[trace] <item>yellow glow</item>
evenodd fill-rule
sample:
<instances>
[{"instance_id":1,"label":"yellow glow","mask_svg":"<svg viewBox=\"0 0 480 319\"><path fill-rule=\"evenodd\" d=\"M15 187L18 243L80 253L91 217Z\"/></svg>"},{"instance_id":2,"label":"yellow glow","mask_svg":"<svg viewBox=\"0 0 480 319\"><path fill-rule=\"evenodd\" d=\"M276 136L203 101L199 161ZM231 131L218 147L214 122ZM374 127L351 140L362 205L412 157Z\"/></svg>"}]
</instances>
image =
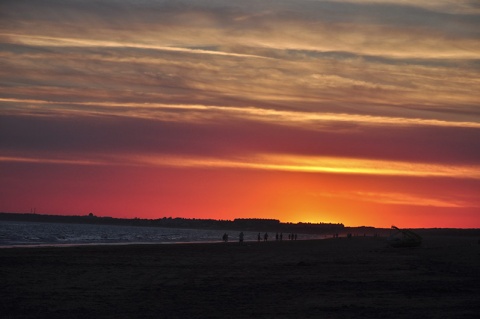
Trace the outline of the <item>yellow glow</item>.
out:
<instances>
[{"instance_id":1,"label":"yellow glow","mask_svg":"<svg viewBox=\"0 0 480 319\"><path fill-rule=\"evenodd\" d=\"M364 159L329 157L303 156L283 155L262 155L266 164L264 164L266 168L310 172L319 172L353 174L388 175L419 176L446 176L468 178L480 178L480 167L476 166L453 166L395 161Z\"/></svg>"},{"instance_id":2,"label":"yellow glow","mask_svg":"<svg viewBox=\"0 0 480 319\"><path fill-rule=\"evenodd\" d=\"M160 165L194 167L225 168L235 168L269 170L317 173L354 174L398 176L433 177L450 177L476 179L480 179L480 167L476 166L453 166L394 161L329 157L317 157L263 154L242 159L189 158L167 157L143 157L135 159L137 163L142 163L152 165Z\"/></svg>"}]
</instances>

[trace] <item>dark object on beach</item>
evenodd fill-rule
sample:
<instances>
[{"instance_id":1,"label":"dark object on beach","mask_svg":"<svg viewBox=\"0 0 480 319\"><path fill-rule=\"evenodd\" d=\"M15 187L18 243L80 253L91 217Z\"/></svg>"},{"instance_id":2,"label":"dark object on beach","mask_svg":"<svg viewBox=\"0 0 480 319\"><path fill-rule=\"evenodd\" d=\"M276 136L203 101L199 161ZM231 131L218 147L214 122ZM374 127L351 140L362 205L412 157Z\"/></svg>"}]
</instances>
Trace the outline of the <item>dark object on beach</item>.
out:
<instances>
[{"instance_id":1,"label":"dark object on beach","mask_svg":"<svg viewBox=\"0 0 480 319\"><path fill-rule=\"evenodd\" d=\"M399 248L400 247L417 247L421 245L422 241L422 237L419 235L410 230L404 229L400 229L397 227L392 225L392 228L397 230L397 232L393 234L388 238L388 242L391 247Z\"/></svg>"}]
</instances>

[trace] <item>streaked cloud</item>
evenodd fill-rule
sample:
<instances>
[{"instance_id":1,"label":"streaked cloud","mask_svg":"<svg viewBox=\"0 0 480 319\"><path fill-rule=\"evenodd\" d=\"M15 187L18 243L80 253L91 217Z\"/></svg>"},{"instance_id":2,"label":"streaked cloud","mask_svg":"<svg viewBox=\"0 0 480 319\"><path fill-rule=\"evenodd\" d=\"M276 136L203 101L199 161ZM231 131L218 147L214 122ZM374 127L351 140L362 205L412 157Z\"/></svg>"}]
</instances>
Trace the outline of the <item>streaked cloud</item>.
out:
<instances>
[{"instance_id":1,"label":"streaked cloud","mask_svg":"<svg viewBox=\"0 0 480 319\"><path fill-rule=\"evenodd\" d=\"M178 52L194 54L213 55L221 55L237 57L262 58L266 57L252 55L218 51L201 49L166 46L162 46L151 44L146 44L131 42L119 42L99 40L84 39L41 36L34 36L18 34L0 34L0 37L7 37L11 42L36 47L72 47L76 48L80 47L109 48L124 48L147 49L172 52Z\"/></svg>"},{"instance_id":2,"label":"streaked cloud","mask_svg":"<svg viewBox=\"0 0 480 319\"><path fill-rule=\"evenodd\" d=\"M460 13L466 9L476 10L474 6L464 2L456 5L452 2L445 2L430 6L425 2L415 5L408 1L400 3L373 1L364 2L354 1L345 2L339 1L283 1L259 3L251 1L225 6L223 1L189 3L180 1L176 3L168 2L133 3L129 1L122 1L115 4L105 2L103 7L86 0L81 7L82 19L77 11L79 4L73 3L60 5L54 2L44 2L40 7L32 1L30 11L26 5L15 8L20 12L9 12L4 30L18 32L9 37L11 41L37 46L82 46L156 48L182 50L212 46L217 47L217 54L243 54L235 51L251 48L267 48L279 50L291 50L351 52L362 55L385 56L400 58L435 58L478 59L480 52L478 46L478 21L473 14ZM42 22L33 30L28 28L28 24L23 23L23 12L28 12L29 18ZM459 9L456 14L430 11L428 7ZM49 10L52 5L57 9L56 13ZM73 34L70 38L64 37L64 33ZM212 55L212 49L203 51ZM30 34L24 34L25 27Z\"/></svg>"},{"instance_id":3,"label":"streaked cloud","mask_svg":"<svg viewBox=\"0 0 480 319\"><path fill-rule=\"evenodd\" d=\"M338 0L335 2L342 2L360 4L378 4L387 5L404 6L417 7L435 11L447 13L451 14L460 13L467 14L480 13L480 9L477 3L473 0L440 0L430 1L426 0L422 1L416 0ZM312 1L319 1L317 0L309 0Z\"/></svg>"},{"instance_id":4,"label":"streaked cloud","mask_svg":"<svg viewBox=\"0 0 480 319\"><path fill-rule=\"evenodd\" d=\"M357 123L365 125L433 126L448 127L480 128L480 122L470 122L448 121L432 119L410 118L334 113L322 113L295 111L285 111L254 107L235 107L187 104L133 103L99 102L61 102L36 100L6 99L0 98L0 102L22 104L14 109L16 113L21 109L25 111L24 115L39 116L46 116L47 112L38 113L39 106L47 106L51 116L57 116L62 113L66 116L83 114L100 115L117 115L153 119L170 120L186 122L208 121L229 117L239 117L261 122L269 122L279 124L301 126L309 125L311 129L315 129L320 122L340 122ZM183 110L201 112L198 116L194 116L190 113L182 113L175 117L166 117L162 110ZM91 106L91 110L84 108Z\"/></svg>"},{"instance_id":5,"label":"streaked cloud","mask_svg":"<svg viewBox=\"0 0 480 319\"><path fill-rule=\"evenodd\" d=\"M242 169L265 170L317 173L396 176L423 177L443 177L469 179L480 179L480 166L458 166L453 167L444 165L380 160L345 158L300 156L269 154L260 154L242 158L194 157L136 155L125 156L119 155L113 157L105 154L101 154L90 159L46 158L11 157L6 156L0 157L0 161L9 162L18 162L48 164L97 165L145 166L158 166L221 169Z\"/></svg>"},{"instance_id":6,"label":"streaked cloud","mask_svg":"<svg viewBox=\"0 0 480 319\"><path fill-rule=\"evenodd\" d=\"M314 196L331 197L360 201L372 202L390 205L421 206L452 208L474 207L471 201L450 198L436 197L433 195L423 197L417 194L403 193L379 192L367 192L358 191L358 192L343 193L339 192L335 193L322 192Z\"/></svg>"},{"instance_id":7,"label":"streaked cloud","mask_svg":"<svg viewBox=\"0 0 480 319\"><path fill-rule=\"evenodd\" d=\"M8 156L0 156L0 162L28 163L37 164L50 164L73 165L111 165L111 163L99 161L100 160L76 159L64 159L46 158L30 157Z\"/></svg>"}]
</instances>

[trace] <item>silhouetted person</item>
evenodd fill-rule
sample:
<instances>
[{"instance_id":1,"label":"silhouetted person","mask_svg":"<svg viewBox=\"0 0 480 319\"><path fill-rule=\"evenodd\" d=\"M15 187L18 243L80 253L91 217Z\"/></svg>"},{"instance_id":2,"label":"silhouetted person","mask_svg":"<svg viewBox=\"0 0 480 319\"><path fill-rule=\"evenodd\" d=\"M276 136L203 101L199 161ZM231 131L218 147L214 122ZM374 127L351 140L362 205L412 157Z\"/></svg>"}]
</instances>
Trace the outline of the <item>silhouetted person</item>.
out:
<instances>
[{"instance_id":1,"label":"silhouetted person","mask_svg":"<svg viewBox=\"0 0 480 319\"><path fill-rule=\"evenodd\" d=\"M244 238L244 234L242 231L239 235L239 242L242 243L243 243Z\"/></svg>"},{"instance_id":2,"label":"silhouetted person","mask_svg":"<svg viewBox=\"0 0 480 319\"><path fill-rule=\"evenodd\" d=\"M277 231L275 238L276 238L276 241L280 240L279 239L279 235Z\"/></svg>"},{"instance_id":3,"label":"silhouetted person","mask_svg":"<svg viewBox=\"0 0 480 319\"><path fill-rule=\"evenodd\" d=\"M228 242L228 234L226 233L225 232L222 238L224 242Z\"/></svg>"},{"instance_id":4,"label":"silhouetted person","mask_svg":"<svg viewBox=\"0 0 480 319\"><path fill-rule=\"evenodd\" d=\"M283 233L280 233L280 241L284 240L283 239Z\"/></svg>"},{"instance_id":5,"label":"silhouetted person","mask_svg":"<svg viewBox=\"0 0 480 319\"><path fill-rule=\"evenodd\" d=\"M294 240L297 240L297 234L294 234Z\"/></svg>"},{"instance_id":6,"label":"silhouetted person","mask_svg":"<svg viewBox=\"0 0 480 319\"><path fill-rule=\"evenodd\" d=\"M268 239L268 233L265 233L264 236L264 241L267 241Z\"/></svg>"}]
</instances>

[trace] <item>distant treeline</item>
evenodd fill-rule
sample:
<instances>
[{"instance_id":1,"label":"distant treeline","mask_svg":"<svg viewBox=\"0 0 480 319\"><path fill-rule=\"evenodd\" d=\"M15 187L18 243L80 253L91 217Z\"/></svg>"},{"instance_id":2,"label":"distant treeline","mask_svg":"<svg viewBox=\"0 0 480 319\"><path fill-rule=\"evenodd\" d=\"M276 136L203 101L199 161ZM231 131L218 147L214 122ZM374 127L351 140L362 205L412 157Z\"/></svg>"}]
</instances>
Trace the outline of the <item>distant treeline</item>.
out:
<instances>
[{"instance_id":1,"label":"distant treeline","mask_svg":"<svg viewBox=\"0 0 480 319\"><path fill-rule=\"evenodd\" d=\"M28 213L0 213L0 220L9 221L40 222L65 223L88 224L114 225L135 226L163 227L176 228L209 229L235 230L250 231L265 231L290 233L288 232L303 233L330 234L344 232L344 225L340 223L336 224L330 223L282 223L278 220L274 219L238 219L232 220L196 219L177 218L167 217L156 219L144 219L136 218L130 219L107 217L98 217L92 214L80 216L47 215Z\"/></svg>"},{"instance_id":2,"label":"distant treeline","mask_svg":"<svg viewBox=\"0 0 480 319\"><path fill-rule=\"evenodd\" d=\"M391 229L383 228L376 228L367 226L355 227L346 227L340 223L282 223L278 220L274 219L256 219L242 218L231 220L197 219L176 218L168 217L156 219L145 219L135 218L131 219L107 217L98 217L92 214L80 216L46 215L31 213L0 213L0 221L46 222L55 223L91 224L104 225L142 226L153 227L203 229L233 230L244 231L261 231L291 233L318 234L329 236L334 234L358 236L388 236L395 231ZM419 235L466 236L480 236L480 229L461 229L439 228L414 229Z\"/></svg>"}]
</instances>

